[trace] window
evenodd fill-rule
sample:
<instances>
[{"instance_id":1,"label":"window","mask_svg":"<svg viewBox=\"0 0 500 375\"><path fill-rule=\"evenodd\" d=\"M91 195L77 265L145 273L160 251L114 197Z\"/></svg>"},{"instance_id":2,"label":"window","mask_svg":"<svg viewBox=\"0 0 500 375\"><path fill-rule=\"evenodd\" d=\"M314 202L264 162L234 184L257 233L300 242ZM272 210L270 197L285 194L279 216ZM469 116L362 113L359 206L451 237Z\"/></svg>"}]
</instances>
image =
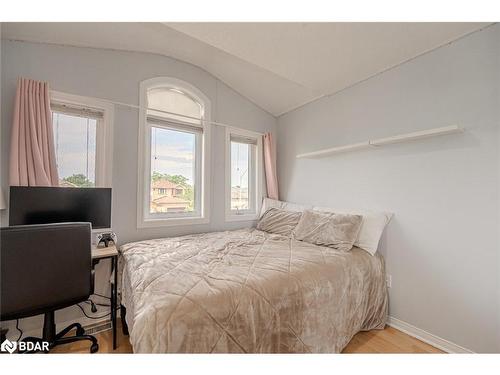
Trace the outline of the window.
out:
<instances>
[{"instance_id":1,"label":"window","mask_svg":"<svg viewBox=\"0 0 500 375\"><path fill-rule=\"evenodd\" d=\"M197 165L201 162L197 158L196 145L201 142L202 133L195 129L191 131L178 128L173 125L161 124L149 117L148 122L150 129L151 148L150 171L150 180L149 215L167 212L174 212L179 214L200 215L200 200L198 195L199 185L196 176Z\"/></svg>"},{"instance_id":2,"label":"window","mask_svg":"<svg viewBox=\"0 0 500 375\"><path fill-rule=\"evenodd\" d=\"M261 203L262 165L261 157L262 153L262 145L261 136L255 133L227 128L226 133L226 221L241 220L252 220L257 218L257 214Z\"/></svg>"},{"instance_id":3,"label":"window","mask_svg":"<svg viewBox=\"0 0 500 375\"><path fill-rule=\"evenodd\" d=\"M187 83L169 78L158 78L142 82L141 87L141 112L140 116L141 136L139 147L140 166L138 192L138 227L204 223L208 222L208 206L209 188L208 179L209 153L208 149L209 143L210 128L201 121L208 118L209 114L208 100L201 92Z\"/></svg>"},{"instance_id":4,"label":"window","mask_svg":"<svg viewBox=\"0 0 500 375\"><path fill-rule=\"evenodd\" d=\"M103 103L93 99L51 91L51 105L56 162L59 176L59 186L64 187L100 187L111 186L110 166L112 153L111 134L111 128L112 108L107 103Z\"/></svg>"}]
</instances>

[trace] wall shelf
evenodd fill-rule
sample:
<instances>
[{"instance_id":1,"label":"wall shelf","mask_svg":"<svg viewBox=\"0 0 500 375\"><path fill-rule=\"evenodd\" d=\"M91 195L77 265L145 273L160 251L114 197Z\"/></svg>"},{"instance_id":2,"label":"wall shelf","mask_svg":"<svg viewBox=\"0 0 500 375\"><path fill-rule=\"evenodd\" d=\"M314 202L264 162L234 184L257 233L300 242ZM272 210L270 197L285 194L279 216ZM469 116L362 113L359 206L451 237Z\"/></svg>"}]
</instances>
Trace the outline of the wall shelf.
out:
<instances>
[{"instance_id":1,"label":"wall shelf","mask_svg":"<svg viewBox=\"0 0 500 375\"><path fill-rule=\"evenodd\" d=\"M298 154L296 158L318 158L325 157L339 153L347 152L374 147L380 147L385 145L413 141L438 136L463 132L465 129L455 125L437 128L420 131L372 140L336 147L316 151L307 153Z\"/></svg>"}]
</instances>

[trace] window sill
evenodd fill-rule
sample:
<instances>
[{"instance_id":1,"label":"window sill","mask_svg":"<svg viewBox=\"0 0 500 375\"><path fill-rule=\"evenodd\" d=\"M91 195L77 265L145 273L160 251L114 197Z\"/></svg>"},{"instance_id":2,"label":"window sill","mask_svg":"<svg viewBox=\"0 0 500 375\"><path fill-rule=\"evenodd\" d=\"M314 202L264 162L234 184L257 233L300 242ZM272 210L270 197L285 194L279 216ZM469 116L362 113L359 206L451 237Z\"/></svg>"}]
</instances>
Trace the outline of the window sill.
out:
<instances>
[{"instance_id":1,"label":"window sill","mask_svg":"<svg viewBox=\"0 0 500 375\"><path fill-rule=\"evenodd\" d=\"M151 228L160 227L177 226L188 225L207 224L211 221L207 218L203 217L186 217L182 218L173 218L167 219L163 218L157 219L147 219L140 221L138 221L137 226L139 228Z\"/></svg>"},{"instance_id":2,"label":"window sill","mask_svg":"<svg viewBox=\"0 0 500 375\"><path fill-rule=\"evenodd\" d=\"M254 213L250 214L239 214L241 215L233 214L226 214L225 220L226 222L241 221L253 221L258 220L259 216L258 214Z\"/></svg>"}]
</instances>

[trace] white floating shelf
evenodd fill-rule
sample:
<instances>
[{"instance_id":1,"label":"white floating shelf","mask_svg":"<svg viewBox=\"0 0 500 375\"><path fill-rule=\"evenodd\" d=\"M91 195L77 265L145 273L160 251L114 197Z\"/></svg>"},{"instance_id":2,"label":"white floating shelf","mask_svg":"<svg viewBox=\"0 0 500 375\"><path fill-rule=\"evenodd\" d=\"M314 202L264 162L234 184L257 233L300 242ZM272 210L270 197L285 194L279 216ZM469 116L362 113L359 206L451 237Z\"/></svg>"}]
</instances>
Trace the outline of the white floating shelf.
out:
<instances>
[{"instance_id":1,"label":"white floating shelf","mask_svg":"<svg viewBox=\"0 0 500 375\"><path fill-rule=\"evenodd\" d=\"M320 158L339 153L346 152L373 147L378 147L391 144L405 142L413 141L436 136L463 132L464 129L456 125L449 126L425 130L389 137L373 140L342 146L330 148L312 152L299 154L295 157L300 158Z\"/></svg>"},{"instance_id":2,"label":"white floating shelf","mask_svg":"<svg viewBox=\"0 0 500 375\"><path fill-rule=\"evenodd\" d=\"M449 126L443 127L420 131L379 139L370 141L370 144L374 146L380 146L385 145L422 139L436 136L457 133L465 130L456 125Z\"/></svg>"},{"instance_id":3,"label":"white floating shelf","mask_svg":"<svg viewBox=\"0 0 500 375\"><path fill-rule=\"evenodd\" d=\"M333 154L345 152L362 149L371 147L369 141L357 143L354 144L337 147L322 150L308 153L305 153L297 155L297 158L317 158L322 157Z\"/></svg>"}]
</instances>

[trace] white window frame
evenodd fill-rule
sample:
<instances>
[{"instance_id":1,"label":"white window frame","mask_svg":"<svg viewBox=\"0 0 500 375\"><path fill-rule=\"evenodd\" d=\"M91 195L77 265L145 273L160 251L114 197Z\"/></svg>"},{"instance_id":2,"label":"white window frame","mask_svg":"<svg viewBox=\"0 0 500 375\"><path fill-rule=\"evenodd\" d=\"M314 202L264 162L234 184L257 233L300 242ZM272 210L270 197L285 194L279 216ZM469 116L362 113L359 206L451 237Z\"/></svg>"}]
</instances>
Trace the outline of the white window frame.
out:
<instances>
[{"instance_id":1,"label":"white window frame","mask_svg":"<svg viewBox=\"0 0 500 375\"><path fill-rule=\"evenodd\" d=\"M226 222L237 221L250 221L258 219L263 197L263 185L264 181L263 174L263 153L262 134L246 130L227 127L225 135L225 218ZM254 166L254 171L249 174L250 180L249 184L254 188L248 190L252 193L255 204L254 208L242 213L231 209L231 135L248 138L255 139L256 143Z\"/></svg>"},{"instance_id":2,"label":"white window frame","mask_svg":"<svg viewBox=\"0 0 500 375\"><path fill-rule=\"evenodd\" d=\"M95 98L70 94L58 91L50 90L51 108L53 104L66 105L70 107L93 111L98 111L103 113L103 118L98 120L96 128L95 184L95 187L112 187L113 139L114 106L108 102Z\"/></svg>"},{"instance_id":3,"label":"white window frame","mask_svg":"<svg viewBox=\"0 0 500 375\"><path fill-rule=\"evenodd\" d=\"M207 96L194 86L184 81L170 77L157 77L140 82L139 91L139 122L138 167L137 210L137 228L145 228L184 225L206 224L210 222L210 177L210 162L211 151L210 147L211 131L211 125L202 122L203 131L200 143L196 145L197 170L195 172L195 184L197 188L196 199L200 199L200 209L197 216L187 213L182 215L171 213L159 213L152 216L149 212L150 208L151 156L151 140L150 136L152 125L148 124L147 117L147 94L148 90L161 87L179 90L200 103L202 107L202 120L211 121L211 103ZM174 125L170 128L175 130ZM172 119L172 123L177 122Z\"/></svg>"}]
</instances>

